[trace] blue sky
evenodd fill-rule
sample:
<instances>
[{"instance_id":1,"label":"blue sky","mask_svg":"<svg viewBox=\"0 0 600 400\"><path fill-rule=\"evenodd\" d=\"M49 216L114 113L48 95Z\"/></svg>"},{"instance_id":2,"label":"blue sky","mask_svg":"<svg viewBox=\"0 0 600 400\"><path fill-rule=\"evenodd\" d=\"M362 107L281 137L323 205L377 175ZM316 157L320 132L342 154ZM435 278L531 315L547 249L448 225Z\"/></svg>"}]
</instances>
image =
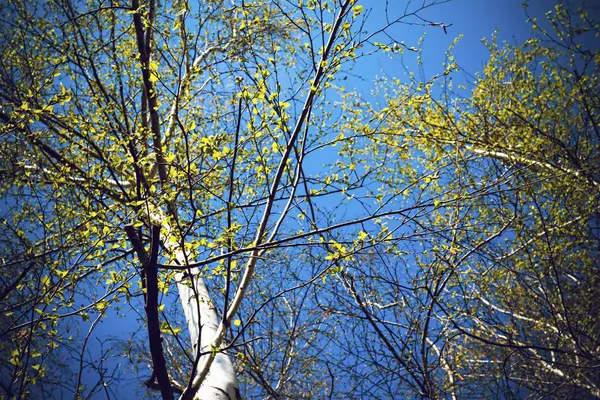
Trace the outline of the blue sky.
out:
<instances>
[{"instance_id":1,"label":"blue sky","mask_svg":"<svg viewBox=\"0 0 600 400\"><path fill-rule=\"evenodd\" d=\"M494 32L498 31L499 41L504 41L520 43L529 37L531 32L531 26L528 22L521 0L452 0L454 1L435 7L436 17L441 18L447 23L453 24L449 29L448 36L463 34L464 36L454 52L459 65L473 72L481 70L487 58L487 50L481 42L482 38L490 38ZM558 2L551 0L534 0L528 2L528 11L531 16L543 17L544 13L550 10ZM431 31L431 37L439 40L443 36L442 31Z\"/></svg>"},{"instance_id":2,"label":"blue sky","mask_svg":"<svg viewBox=\"0 0 600 400\"><path fill-rule=\"evenodd\" d=\"M398 42L402 41L408 47L417 47L419 39L424 35L422 56L426 79L440 72L445 58L446 51L458 35L463 36L453 51L457 63L461 69L470 74L481 71L488 57L488 52L481 39L489 39L497 30L499 43L505 41L515 44L521 43L531 36L531 26L527 21L527 16L523 7L524 0L451 0L447 2L442 2L419 12L419 16L433 22L448 24L447 33L440 27L397 24L390 30L392 37ZM374 78L378 76L400 77L404 72L398 58L391 60L383 54L373 58L360 60L346 84L346 88L350 90L355 89L361 92L370 87ZM385 15L383 11L385 1L378 0L366 3L370 13L366 29L382 25ZM528 14L543 19L544 13L552 9L557 2L553 0L530 0L528 4ZM412 70L416 68L416 53L405 51L403 59L406 66ZM398 15L404 8L394 11L390 5L389 15ZM411 10L415 10L423 2L414 2ZM382 42L386 40L380 36L372 40ZM406 22L419 22L414 18L408 18ZM403 3L396 1L388 3Z\"/></svg>"}]
</instances>

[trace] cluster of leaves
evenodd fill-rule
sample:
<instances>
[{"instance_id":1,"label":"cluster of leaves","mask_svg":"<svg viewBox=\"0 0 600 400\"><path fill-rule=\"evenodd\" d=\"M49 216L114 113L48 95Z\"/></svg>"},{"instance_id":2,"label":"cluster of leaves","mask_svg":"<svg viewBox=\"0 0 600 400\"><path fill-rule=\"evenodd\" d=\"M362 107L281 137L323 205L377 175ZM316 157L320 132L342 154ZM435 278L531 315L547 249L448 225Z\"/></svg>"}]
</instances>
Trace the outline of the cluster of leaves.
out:
<instances>
[{"instance_id":1,"label":"cluster of leaves","mask_svg":"<svg viewBox=\"0 0 600 400\"><path fill-rule=\"evenodd\" d=\"M382 329L395 333L392 347L406 351L387 354L404 368L416 390L438 397L445 393L460 397L473 395L521 397L542 394L570 398L575 394L600 397L597 305L600 238L598 228L600 197L599 65L600 55L593 43L600 31L584 9L574 10L561 5L547 15L552 27L547 31L534 23L534 35L521 46L489 42L490 61L473 83L452 90L452 77L443 74L427 83L403 84L396 80L394 90L386 90L387 107L370 111L370 124L354 120L349 131L361 132L379 149L369 154L396 154L398 164L383 173L389 176L386 196L402 194L401 183L413 179L415 186L410 195L427 196L435 209L422 217L416 216L426 247L408 251L415 255L403 262L413 285L390 275L384 283L363 282L364 303ZM381 274L382 267L368 267L364 275ZM398 271L385 260L386 270ZM412 174L404 172L417 164ZM383 304L396 307L381 310ZM414 171L429 171L415 176ZM346 148L349 157L354 149Z\"/></svg>"}]
</instances>

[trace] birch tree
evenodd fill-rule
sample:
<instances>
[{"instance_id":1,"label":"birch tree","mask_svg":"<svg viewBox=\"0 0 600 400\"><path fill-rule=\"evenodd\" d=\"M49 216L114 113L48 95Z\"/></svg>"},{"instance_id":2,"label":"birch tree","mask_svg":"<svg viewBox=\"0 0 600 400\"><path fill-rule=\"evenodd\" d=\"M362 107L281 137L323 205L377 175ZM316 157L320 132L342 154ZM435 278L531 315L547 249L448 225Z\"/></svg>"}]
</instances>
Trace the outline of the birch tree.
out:
<instances>
[{"instance_id":1,"label":"birch tree","mask_svg":"<svg viewBox=\"0 0 600 400\"><path fill-rule=\"evenodd\" d=\"M332 372L293 378L298 371L310 371L321 360L328 364L322 332L331 308L319 306L319 290L335 293L350 277L349 267L357 248L393 240L384 220L427 208L421 200L387 206L368 181L387 160L377 156L371 165L358 165L350 159L326 162L343 145L348 152L353 145L344 132L347 126L337 106L348 100L339 81L361 59L402 40L391 35L403 24L433 26L423 14L436 0L392 10L380 7L381 24L371 33L363 29L369 9L356 1L306 2L137 1L26 1L3 2L0 25L0 101L2 173L2 358L1 390L6 397L47 396L70 391L77 399L102 392L108 398L120 372L107 370L104 357L90 361L86 355L98 323L116 313L138 314L148 346L131 358L149 361L151 374L144 384L165 398L240 398L239 375L248 396L302 393L306 397L331 396L338 389ZM185 322L178 325L172 294L179 296ZM60 363L66 356L77 362L74 373ZM95 369L95 385L84 376ZM87 330L80 343L73 332ZM344 212L355 202L361 211Z\"/></svg>"},{"instance_id":2,"label":"birch tree","mask_svg":"<svg viewBox=\"0 0 600 400\"><path fill-rule=\"evenodd\" d=\"M458 87L459 68L450 51L438 74L420 83L408 69L407 76L379 78L372 93L354 93L343 86L361 64L378 53L397 61L420 55L417 43L405 43L402 33L420 26L447 30L443 22L427 20L427 10L439 1L404 4L394 9L358 2L175 1L89 2L11 0L2 4L0 23L0 186L2 201L0 319L0 389L5 397L122 397L118 381L125 374L110 362L115 355L132 363L149 396L166 398L432 398L559 396L599 396L598 365L598 172L598 52L589 40L599 34L597 23L583 10L560 6L549 14L549 25L532 19L533 38L517 46L489 41L490 58L482 73ZM121 315L135 328L131 338L98 338L99 326Z\"/></svg>"},{"instance_id":3,"label":"birch tree","mask_svg":"<svg viewBox=\"0 0 600 400\"><path fill-rule=\"evenodd\" d=\"M435 175L429 186L436 191L436 211L421 225L429 228L430 251L422 253L421 270L410 285L404 284L407 301L376 301L394 308L393 314L371 306L370 313L383 330L404 326L424 359L412 367L428 370L421 384L432 382L437 395L523 398L549 395L556 398L600 397L597 305L598 288L599 134L598 50L594 42L600 33L597 23L586 10L561 4L549 12L547 22L532 18L533 36L522 45L500 44L493 37L487 44L491 56L482 73L474 76L470 83L453 87L452 71L460 70L449 53L443 72L428 82L405 85L397 82L385 109L371 111L382 123L372 132L421 151L423 168ZM389 279L385 281L400 287L402 281Z\"/></svg>"}]
</instances>

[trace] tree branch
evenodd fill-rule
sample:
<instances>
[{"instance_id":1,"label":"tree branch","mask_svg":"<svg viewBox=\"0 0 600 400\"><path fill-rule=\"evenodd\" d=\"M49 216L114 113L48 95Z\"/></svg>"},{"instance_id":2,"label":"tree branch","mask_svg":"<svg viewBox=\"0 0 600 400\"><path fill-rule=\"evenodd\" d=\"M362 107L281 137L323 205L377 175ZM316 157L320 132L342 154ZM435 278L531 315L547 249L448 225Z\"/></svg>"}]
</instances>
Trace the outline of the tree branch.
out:
<instances>
[{"instance_id":1,"label":"tree branch","mask_svg":"<svg viewBox=\"0 0 600 400\"><path fill-rule=\"evenodd\" d=\"M162 340L160 330L160 323L158 313L158 271L157 264L160 236L160 227L152 225L151 230L152 237L151 246L151 256L148 255L133 225L126 225L125 230L129 239L145 269L146 277L146 302L145 309L147 316L149 343L154 368L153 375L157 380L163 400L173 400L173 391L167 369L162 346Z\"/></svg>"}]
</instances>

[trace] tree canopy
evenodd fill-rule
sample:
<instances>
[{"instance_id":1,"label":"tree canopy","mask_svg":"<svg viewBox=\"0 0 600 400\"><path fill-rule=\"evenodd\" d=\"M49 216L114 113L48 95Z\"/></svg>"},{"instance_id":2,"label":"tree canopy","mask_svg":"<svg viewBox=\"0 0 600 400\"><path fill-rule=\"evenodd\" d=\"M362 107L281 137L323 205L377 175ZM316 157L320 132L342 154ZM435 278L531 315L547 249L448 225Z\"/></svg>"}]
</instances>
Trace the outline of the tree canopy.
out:
<instances>
[{"instance_id":1,"label":"tree canopy","mask_svg":"<svg viewBox=\"0 0 600 400\"><path fill-rule=\"evenodd\" d=\"M371 96L343 87L346 76L376 53L398 60L421 50L405 44L397 33L417 25L446 30L446 24L428 20L425 11L441 1L409 2L396 10L354 1L130 1L7 0L0 7L0 296L0 393L7 398L73 396L119 398L123 377L137 376L136 391L164 399L317 398L449 398L600 397L600 323L596 298L600 295L600 56L595 43L600 27L585 8L561 3L548 13L546 22L531 17L533 33L525 43L499 43L494 36L486 42L490 57L482 72L467 78L449 50L437 76L419 80L416 73L379 79ZM97 338L100 324L109 320L128 326L129 336Z\"/></svg>"}]
</instances>

